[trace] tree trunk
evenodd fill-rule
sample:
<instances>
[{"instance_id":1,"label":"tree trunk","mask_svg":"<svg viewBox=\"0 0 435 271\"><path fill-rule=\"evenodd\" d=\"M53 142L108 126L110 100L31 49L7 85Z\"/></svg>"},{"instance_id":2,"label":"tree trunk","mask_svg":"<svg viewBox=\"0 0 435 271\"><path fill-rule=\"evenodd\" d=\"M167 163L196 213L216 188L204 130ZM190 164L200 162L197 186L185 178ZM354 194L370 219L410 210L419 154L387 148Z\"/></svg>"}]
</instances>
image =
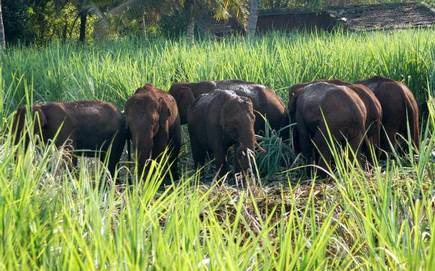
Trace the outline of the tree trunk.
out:
<instances>
[{"instance_id":1,"label":"tree trunk","mask_svg":"<svg viewBox=\"0 0 435 271\"><path fill-rule=\"evenodd\" d=\"M2 10L1 4L1 0L0 1L0 49L5 48L6 45L5 34L3 21Z\"/></svg>"},{"instance_id":2,"label":"tree trunk","mask_svg":"<svg viewBox=\"0 0 435 271\"><path fill-rule=\"evenodd\" d=\"M79 41L84 42L86 39L86 30L87 24L88 10L86 9L84 9L80 11L80 30Z\"/></svg>"},{"instance_id":3,"label":"tree trunk","mask_svg":"<svg viewBox=\"0 0 435 271\"><path fill-rule=\"evenodd\" d=\"M141 27L143 32L144 37L148 36L147 35L146 28L146 16L145 12L143 12L142 17Z\"/></svg>"},{"instance_id":4,"label":"tree trunk","mask_svg":"<svg viewBox=\"0 0 435 271\"><path fill-rule=\"evenodd\" d=\"M64 25L62 32L62 40L64 43L67 39L68 27L68 21L65 20Z\"/></svg>"},{"instance_id":5,"label":"tree trunk","mask_svg":"<svg viewBox=\"0 0 435 271\"><path fill-rule=\"evenodd\" d=\"M194 13L194 0L187 0L185 3L185 12L188 24L187 25L187 37L188 41L193 43L194 41L195 20Z\"/></svg>"},{"instance_id":6,"label":"tree trunk","mask_svg":"<svg viewBox=\"0 0 435 271\"><path fill-rule=\"evenodd\" d=\"M257 24L258 14L259 0L250 0L249 9L249 14L247 28L247 32L248 36L252 36L255 35L256 28Z\"/></svg>"}]
</instances>

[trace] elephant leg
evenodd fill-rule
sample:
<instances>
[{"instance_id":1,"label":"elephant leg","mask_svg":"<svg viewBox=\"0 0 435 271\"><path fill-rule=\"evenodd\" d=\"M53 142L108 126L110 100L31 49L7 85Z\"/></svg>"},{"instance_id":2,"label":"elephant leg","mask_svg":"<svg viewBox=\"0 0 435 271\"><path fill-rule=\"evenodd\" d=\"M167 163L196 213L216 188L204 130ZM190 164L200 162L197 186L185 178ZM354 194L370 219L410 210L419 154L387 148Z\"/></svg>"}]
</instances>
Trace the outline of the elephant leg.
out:
<instances>
[{"instance_id":1,"label":"elephant leg","mask_svg":"<svg viewBox=\"0 0 435 271\"><path fill-rule=\"evenodd\" d=\"M277 132L279 137L281 138L283 142L287 142L289 138L290 134L289 121L287 114L285 114L278 117L276 114L274 118L273 117L270 121L271 128Z\"/></svg>"},{"instance_id":2,"label":"elephant leg","mask_svg":"<svg viewBox=\"0 0 435 271\"><path fill-rule=\"evenodd\" d=\"M318 130L315 134L313 138L313 142L318 151L318 154L317 165L325 170L328 170L331 165L332 158L332 154L327 141L325 138L324 133L322 133L322 130ZM325 171L321 171L320 174L321 176L325 177L326 175Z\"/></svg>"},{"instance_id":3,"label":"elephant leg","mask_svg":"<svg viewBox=\"0 0 435 271\"><path fill-rule=\"evenodd\" d=\"M154 146L152 154L152 159L158 161L158 160L162 161L166 160L167 159L167 164L165 164L165 173L167 168L167 167L171 165L170 169L171 173L174 173L174 169L178 165L170 164L175 161L172 160L173 151L174 151L172 143L174 143L169 141L169 135L166 133L160 133L160 132L156 134L154 142ZM165 174L164 179L164 184L169 184L171 183L170 176L169 176ZM162 156L165 152L166 151L167 158L166 157L162 160ZM173 179L177 178L179 177L173 175Z\"/></svg>"},{"instance_id":4,"label":"elephant leg","mask_svg":"<svg viewBox=\"0 0 435 271\"><path fill-rule=\"evenodd\" d=\"M391 151L393 147L393 150L397 145L397 138L396 138L398 130L394 128L390 127L384 127L385 131L382 132L381 137L381 145L384 151Z\"/></svg>"},{"instance_id":5,"label":"elephant leg","mask_svg":"<svg viewBox=\"0 0 435 271\"><path fill-rule=\"evenodd\" d=\"M217 140L213 143L212 148L215 158L216 165L218 169L219 176L221 177L225 175L228 171L227 160L226 154L227 150L226 149L220 141L221 140Z\"/></svg>"},{"instance_id":6,"label":"elephant leg","mask_svg":"<svg viewBox=\"0 0 435 271\"><path fill-rule=\"evenodd\" d=\"M76 143L74 139L70 138L69 138L65 140L64 139L63 148L63 154L62 154L64 161L67 161L67 165L71 172L75 167L76 169L78 162L78 160L74 151L76 147Z\"/></svg>"},{"instance_id":7,"label":"elephant leg","mask_svg":"<svg viewBox=\"0 0 435 271\"><path fill-rule=\"evenodd\" d=\"M190 141L192 156L195 166L198 169L205 165L205 160L207 152L208 151L204 149L194 133L189 128Z\"/></svg>"},{"instance_id":8,"label":"elephant leg","mask_svg":"<svg viewBox=\"0 0 435 271\"><path fill-rule=\"evenodd\" d=\"M353 137L348 140L350 147L354 153L358 163L362 166L362 162L361 147L363 147L365 143L366 139L364 139L363 132L361 132L361 133Z\"/></svg>"},{"instance_id":9,"label":"elephant leg","mask_svg":"<svg viewBox=\"0 0 435 271\"><path fill-rule=\"evenodd\" d=\"M298 148L304 157L306 159L307 163L311 163L312 161L312 154L313 150L311 141L310 136L304 124L300 123L297 127L296 135L297 142L294 142L297 144Z\"/></svg>"},{"instance_id":10,"label":"elephant leg","mask_svg":"<svg viewBox=\"0 0 435 271\"><path fill-rule=\"evenodd\" d=\"M57 135L54 139L54 143L57 148L59 148L63 147L63 154L62 154L64 161L67 161L67 165L70 170L73 170L76 166L77 168L77 158L74 154L74 151L76 147L76 142L75 137L71 130L70 130L66 128L62 128L57 134Z\"/></svg>"},{"instance_id":11,"label":"elephant leg","mask_svg":"<svg viewBox=\"0 0 435 271\"><path fill-rule=\"evenodd\" d=\"M255 116L254 131L255 129L256 134L259 134L264 135L265 129L265 122L262 115L256 113Z\"/></svg>"},{"instance_id":12,"label":"elephant leg","mask_svg":"<svg viewBox=\"0 0 435 271\"><path fill-rule=\"evenodd\" d=\"M367 161L371 164L372 164L376 156L376 150L375 146L373 142L373 138L369 135L368 134L363 138L363 142L360 148L360 153L364 155ZM371 151L373 150L374 152Z\"/></svg>"},{"instance_id":13,"label":"elephant leg","mask_svg":"<svg viewBox=\"0 0 435 271\"><path fill-rule=\"evenodd\" d=\"M179 127L174 128L174 130L171 134L171 143L170 162L172 163L171 168L172 177L176 180L180 177L179 173L178 164L178 157L182 144L181 131L181 127L177 126Z\"/></svg>"},{"instance_id":14,"label":"elephant leg","mask_svg":"<svg viewBox=\"0 0 435 271\"><path fill-rule=\"evenodd\" d=\"M372 164L379 157L380 153L379 154L380 142L380 127L378 126L374 123L372 123L370 128L368 130L366 136L362 145L361 146L361 153L362 153L366 156L369 163Z\"/></svg>"},{"instance_id":15,"label":"elephant leg","mask_svg":"<svg viewBox=\"0 0 435 271\"><path fill-rule=\"evenodd\" d=\"M301 153L301 149L299 141L299 132L296 125L291 128L290 128L292 132L292 137L294 153L297 155L297 154Z\"/></svg>"},{"instance_id":16,"label":"elephant leg","mask_svg":"<svg viewBox=\"0 0 435 271\"><path fill-rule=\"evenodd\" d=\"M370 156L372 162L379 157L380 157L381 153L380 154L381 146L381 124L379 123L372 123L372 125L369 130L370 137L371 139L370 141L372 145L374 153Z\"/></svg>"},{"instance_id":17,"label":"elephant leg","mask_svg":"<svg viewBox=\"0 0 435 271\"><path fill-rule=\"evenodd\" d=\"M116 168L117 167L121 157L124 147L126 141L125 136L118 134L117 134L114 139L109 153L105 152L107 153L99 158L103 160L101 161L104 161L106 157L104 156L109 155L108 162L108 169L112 177L114 176Z\"/></svg>"},{"instance_id":18,"label":"elephant leg","mask_svg":"<svg viewBox=\"0 0 435 271\"><path fill-rule=\"evenodd\" d=\"M206 157L207 151L205 150L198 144L191 143L192 154L195 166L198 169L204 166Z\"/></svg>"},{"instance_id":19,"label":"elephant leg","mask_svg":"<svg viewBox=\"0 0 435 271\"><path fill-rule=\"evenodd\" d=\"M152 150L149 150L149 147L145 145L141 142L139 142L134 148L134 155L135 159L137 162L137 171L138 175L144 177L142 178L146 178L146 175L148 171L147 166L147 161L152 157L150 157Z\"/></svg>"}]
</instances>

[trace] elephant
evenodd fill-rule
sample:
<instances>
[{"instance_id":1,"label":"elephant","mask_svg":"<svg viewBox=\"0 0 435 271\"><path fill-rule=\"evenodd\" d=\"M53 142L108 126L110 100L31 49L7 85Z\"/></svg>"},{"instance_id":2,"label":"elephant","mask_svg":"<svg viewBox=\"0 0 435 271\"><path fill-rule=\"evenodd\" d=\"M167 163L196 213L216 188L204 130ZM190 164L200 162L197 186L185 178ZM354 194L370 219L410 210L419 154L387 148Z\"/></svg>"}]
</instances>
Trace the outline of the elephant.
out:
<instances>
[{"instance_id":1,"label":"elephant","mask_svg":"<svg viewBox=\"0 0 435 271\"><path fill-rule=\"evenodd\" d=\"M319 82L325 82L336 85L341 86L346 86L351 89L357 94L364 104L366 108L367 113L367 117L365 125L366 133L366 137L365 144L363 144L363 148L364 152L368 158L371 158L370 146L373 146L375 151L374 155L376 155L381 147L380 144L381 124L382 116L382 108L380 103L376 97L369 88L364 85L360 84L354 84L336 79L330 80L317 80L312 82L299 84L292 86L289 91L289 96L290 98L293 91L297 91L297 89L304 87L312 83ZM289 97L289 102L291 100Z\"/></svg>"},{"instance_id":2,"label":"elephant","mask_svg":"<svg viewBox=\"0 0 435 271\"><path fill-rule=\"evenodd\" d=\"M188 110L195 100L198 97L202 94L211 92L217 88L215 81L201 81L194 83L173 83L170 89L169 88L169 93L174 97L177 103L178 108L180 117L180 124L182 125L187 124L187 120Z\"/></svg>"},{"instance_id":3,"label":"elephant","mask_svg":"<svg viewBox=\"0 0 435 271\"><path fill-rule=\"evenodd\" d=\"M125 112L128 130L138 158L138 169L141 174L146 168L147 159L157 159L168 147L170 157L172 177L175 179L179 178L177 166L178 155L182 144L180 122L176 101L172 96L150 84L146 84L142 87L137 89L133 95L129 97L125 105Z\"/></svg>"},{"instance_id":4,"label":"elephant","mask_svg":"<svg viewBox=\"0 0 435 271\"><path fill-rule=\"evenodd\" d=\"M204 165L207 152L213 152L221 176L228 171L227 160L227 151L232 145L236 145L235 158L235 171L238 172L246 173L250 167L248 149L253 151L258 146L256 141L254 129L255 118L252 101L246 97L239 96L235 92L226 90L216 90L212 92L205 94L199 96L190 107L188 111L188 128L191 144L193 158L196 168Z\"/></svg>"},{"instance_id":5,"label":"elephant","mask_svg":"<svg viewBox=\"0 0 435 271\"><path fill-rule=\"evenodd\" d=\"M94 100L96 101L55 102L33 105L31 109L31 114L35 116L35 121L32 133L39 135L44 143L48 143L52 139L57 147L64 145L66 149L78 154L82 154L88 156L94 156L96 152L101 151L100 160L104 162L108 154L108 168L112 176L120 159L126 141L127 135L124 116L113 104ZM17 111L14 117L12 128L16 134L15 139L16 145L22 136L27 137L23 132L25 124L25 115L28 113L26 107L21 107ZM72 159L73 165L77 165L77 159L73 155Z\"/></svg>"},{"instance_id":6,"label":"elephant","mask_svg":"<svg viewBox=\"0 0 435 271\"><path fill-rule=\"evenodd\" d=\"M285 106L273 90L263 85L240 80L223 80L219 81L203 81L195 83L176 83L171 86L170 92L176 100L180 112L182 124L187 123L187 113L194 100L202 94L211 92L217 90L217 89L234 91L237 95L251 99L256 117L255 126L256 133L260 133L264 129L265 125L264 117L268 121L272 129L279 131L281 130L281 136L285 141L288 137L289 133L288 129L281 129L289 125L288 124L288 114Z\"/></svg>"},{"instance_id":7,"label":"elephant","mask_svg":"<svg viewBox=\"0 0 435 271\"><path fill-rule=\"evenodd\" d=\"M341 86L325 82L315 82L302 87L296 88L290 93L289 110L291 117L296 123L297 140L296 144L306 160L311 163L313 159L320 167L325 168L332 161L332 154L329 146L328 129L333 139L341 143L348 142L350 146L357 156L359 156L359 145L363 142L365 131L365 127L367 116L367 111L363 102L353 90L346 86ZM313 156L313 146L312 141L319 151Z\"/></svg>"},{"instance_id":8,"label":"elephant","mask_svg":"<svg viewBox=\"0 0 435 271\"><path fill-rule=\"evenodd\" d=\"M407 139L408 135L408 126L410 132L411 140L417 149L419 145L419 110L417 102L411 90L406 85L401 82L379 76L374 76L374 77L361 81L357 81L356 83L364 85L371 89L381 104L383 112L382 119L382 124L385 131L381 133L381 148L386 151L391 149L390 142L393 148L397 147L398 143L397 134Z\"/></svg>"}]
</instances>

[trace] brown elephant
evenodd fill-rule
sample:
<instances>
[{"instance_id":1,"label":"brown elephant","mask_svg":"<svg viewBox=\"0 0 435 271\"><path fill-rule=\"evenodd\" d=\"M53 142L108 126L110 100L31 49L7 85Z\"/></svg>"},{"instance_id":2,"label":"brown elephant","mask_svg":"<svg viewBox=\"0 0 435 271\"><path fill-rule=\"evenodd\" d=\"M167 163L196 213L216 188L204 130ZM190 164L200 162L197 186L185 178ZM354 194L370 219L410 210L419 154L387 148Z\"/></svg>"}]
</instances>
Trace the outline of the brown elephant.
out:
<instances>
[{"instance_id":1,"label":"brown elephant","mask_svg":"<svg viewBox=\"0 0 435 271\"><path fill-rule=\"evenodd\" d=\"M187 124L187 120L188 110L195 100L197 98L202 94L211 92L216 89L217 89L215 81L201 81L194 83L173 83L169 91L169 92L176 100L179 112L181 125Z\"/></svg>"},{"instance_id":2,"label":"brown elephant","mask_svg":"<svg viewBox=\"0 0 435 271\"><path fill-rule=\"evenodd\" d=\"M170 92L176 100L180 112L182 124L187 123L187 113L190 106L196 98L202 94L211 92L220 89L229 90L234 91L237 95L251 99L256 117L255 126L255 131L258 133L264 129L265 125L264 118L268 121L272 129L277 130L277 131L288 125L288 114L285 106L273 90L262 85L250 82L239 80L223 80L219 81L203 81L195 83L176 83L171 86ZM287 139L289 133L287 129L283 129L281 132L282 139Z\"/></svg>"},{"instance_id":3,"label":"brown elephant","mask_svg":"<svg viewBox=\"0 0 435 271\"><path fill-rule=\"evenodd\" d=\"M138 169L141 174L144 170L148 159L156 159L164 152L166 148L169 148L171 171L174 179L178 178L177 160L181 145L181 134L180 123L176 101L172 96L150 84L144 86L136 90L133 96L129 97L125 105L125 113L129 132L138 157Z\"/></svg>"},{"instance_id":4,"label":"brown elephant","mask_svg":"<svg viewBox=\"0 0 435 271\"><path fill-rule=\"evenodd\" d=\"M351 89L357 94L364 104L366 108L367 113L367 117L365 125L367 142L363 146L364 151L368 157L371 157L370 152L370 144L375 148L375 153L380 147L381 122L382 118L382 108L380 103L376 97L369 88L361 84L354 84L336 79L330 80L317 80L312 82L299 84L295 85L291 87L289 93L290 98L292 96L292 92L304 87L312 83L321 82L325 82L336 85L341 86L346 86Z\"/></svg>"},{"instance_id":5,"label":"brown elephant","mask_svg":"<svg viewBox=\"0 0 435 271\"><path fill-rule=\"evenodd\" d=\"M32 113L35 117L34 127L32 132L41 136L43 142L47 142L52 139L57 147L64 145L66 149L88 156L95 156L95 153L101 151L100 159L104 162L108 154L108 168L111 174L113 175L122 153L127 137L127 132L125 128L125 119L121 112L112 104L100 101L77 101L75 102L55 102L44 104L40 104L32 106ZM18 143L21 137L24 136L23 131L25 123L25 116L27 112L26 107L20 107L14 117L13 126L14 132L16 132L15 143ZM72 157L73 165L77 162L75 157Z\"/></svg>"},{"instance_id":6,"label":"brown elephant","mask_svg":"<svg viewBox=\"0 0 435 271\"><path fill-rule=\"evenodd\" d=\"M234 91L220 90L199 96L188 110L188 127L191 143L193 159L197 167L204 165L207 152L213 152L221 175L228 171L227 164L227 151L232 145L236 145L235 160L235 168L236 172L246 172L249 167L249 162L248 149L253 151L257 145L254 130L255 117L251 100L245 97L238 96Z\"/></svg>"},{"instance_id":7,"label":"brown elephant","mask_svg":"<svg viewBox=\"0 0 435 271\"><path fill-rule=\"evenodd\" d=\"M419 109L415 97L409 88L401 82L379 76L375 76L366 80L355 82L366 86L373 91L380 103L383 111L382 122L385 132L381 133L381 148L385 150L390 150L390 141L393 147L398 146L398 141L397 134L408 139L408 126L413 144L417 147L419 146Z\"/></svg>"},{"instance_id":8,"label":"brown elephant","mask_svg":"<svg viewBox=\"0 0 435 271\"><path fill-rule=\"evenodd\" d=\"M289 103L289 111L296 123L297 140L296 144L308 162L312 162L314 157L320 167L324 168L332 161L332 154L328 144L329 140L328 135L328 129L333 139L341 143L348 142L353 151L358 155L359 151L359 145L363 142L365 130L365 125L367 117L367 112L363 102L353 90L346 86L341 86L325 82L317 82L296 89L291 95ZM317 153L313 156L313 143L314 143L323 159L318 156Z\"/></svg>"}]
</instances>

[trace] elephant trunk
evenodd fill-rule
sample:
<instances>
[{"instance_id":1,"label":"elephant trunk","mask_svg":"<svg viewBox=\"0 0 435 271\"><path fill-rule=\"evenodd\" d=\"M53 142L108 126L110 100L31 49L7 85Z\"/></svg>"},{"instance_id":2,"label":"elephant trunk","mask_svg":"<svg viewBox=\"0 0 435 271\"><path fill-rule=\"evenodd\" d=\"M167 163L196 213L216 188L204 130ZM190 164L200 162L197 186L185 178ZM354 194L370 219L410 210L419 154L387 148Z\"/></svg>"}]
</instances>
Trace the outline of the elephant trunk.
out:
<instances>
[{"instance_id":1,"label":"elephant trunk","mask_svg":"<svg viewBox=\"0 0 435 271\"><path fill-rule=\"evenodd\" d=\"M149 160L150 159L152 155L153 143L152 133L151 132L146 135L143 135L133 136L133 141L135 152L135 156L137 157L138 165L138 170L139 174L142 174L146 166L147 160Z\"/></svg>"},{"instance_id":2,"label":"elephant trunk","mask_svg":"<svg viewBox=\"0 0 435 271\"><path fill-rule=\"evenodd\" d=\"M236 151L235 164L236 171L240 171L245 172L249 169L250 169L250 159L249 150L254 151L256 145L257 145L254 132L253 129L246 129L244 134L240 135L239 136L239 143Z\"/></svg>"}]
</instances>

